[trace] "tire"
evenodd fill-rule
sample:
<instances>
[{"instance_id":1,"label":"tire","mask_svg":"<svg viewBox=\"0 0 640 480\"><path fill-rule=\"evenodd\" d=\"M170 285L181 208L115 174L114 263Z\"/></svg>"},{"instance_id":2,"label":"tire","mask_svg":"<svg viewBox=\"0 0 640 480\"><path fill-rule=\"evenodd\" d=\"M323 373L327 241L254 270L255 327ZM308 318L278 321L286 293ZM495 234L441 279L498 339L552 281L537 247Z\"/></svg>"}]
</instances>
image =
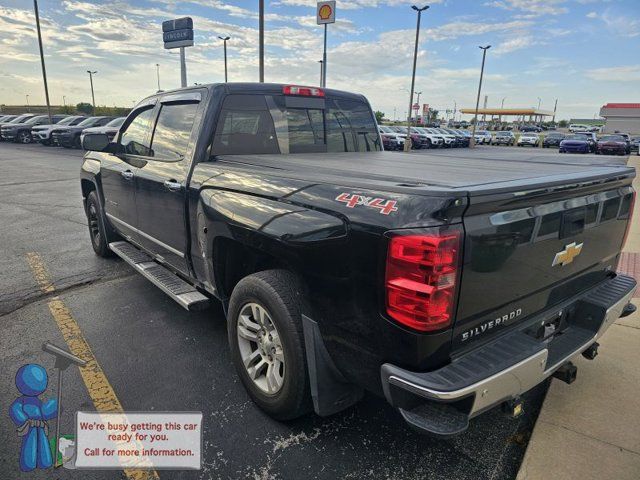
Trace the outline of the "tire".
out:
<instances>
[{"instance_id":1,"label":"tire","mask_svg":"<svg viewBox=\"0 0 640 480\"><path fill-rule=\"evenodd\" d=\"M73 139L72 148L79 149L81 149L82 148L81 143L81 139L80 135L78 135Z\"/></svg>"},{"instance_id":2,"label":"tire","mask_svg":"<svg viewBox=\"0 0 640 480\"><path fill-rule=\"evenodd\" d=\"M15 139L16 143L27 144L31 143L32 140L31 133L27 131L19 131Z\"/></svg>"},{"instance_id":3,"label":"tire","mask_svg":"<svg viewBox=\"0 0 640 480\"><path fill-rule=\"evenodd\" d=\"M278 420L290 420L306 414L311 408L310 388L306 362L301 315L304 299L301 286L296 276L285 270L267 270L247 276L236 285L232 293L227 316L228 336L232 360L243 384L254 403L269 415ZM256 305L262 309L263 325L256 321ZM246 367L243 358L252 358L249 362L250 367ZM275 336L259 332L273 332L275 328ZM278 338L279 342L271 342L272 338ZM239 322L242 330L239 336ZM272 377L271 381L267 380L268 375Z\"/></svg>"},{"instance_id":4,"label":"tire","mask_svg":"<svg viewBox=\"0 0 640 480\"><path fill-rule=\"evenodd\" d=\"M114 255L108 246L108 242L102 209L98 197L97 193L94 189L88 195L86 203L86 213L88 221L89 232L92 245L94 251L98 256L107 258Z\"/></svg>"}]
</instances>

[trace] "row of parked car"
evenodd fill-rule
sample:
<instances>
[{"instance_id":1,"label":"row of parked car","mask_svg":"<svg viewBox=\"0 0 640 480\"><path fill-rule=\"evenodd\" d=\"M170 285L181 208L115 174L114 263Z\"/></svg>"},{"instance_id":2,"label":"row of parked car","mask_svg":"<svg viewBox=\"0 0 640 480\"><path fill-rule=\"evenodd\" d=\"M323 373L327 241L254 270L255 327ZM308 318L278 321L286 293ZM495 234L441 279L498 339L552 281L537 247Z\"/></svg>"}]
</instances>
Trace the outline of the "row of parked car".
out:
<instances>
[{"instance_id":1,"label":"row of parked car","mask_svg":"<svg viewBox=\"0 0 640 480\"><path fill-rule=\"evenodd\" d=\"M385 150L400 150L404 149L405 140L409 132L411 139L411 144L413 149L468 147L472 136L471 132L466 130L437 127L411 127L408 133L406 126L379 126L379 129Z\"/></svg>"},{"instance_id":2,"label":"row of parked car","mask_svg":"<svg viewBox=\"0 0 640 480\"><path fill-rule=\"evenodd\" d=\"M488 131L477 131L475 138L477 144L518 146L522 147L529 146L533 147L558 148L560 153L577 153L630 154L632 150L638 151L638 145L640 137L632 137L628 134L620 133L602 135L598 136L593 132L583 132L568 134L557 132L547 132L542 137L535 132L525 132L517 136L511 131L496 132L494 136Z\"/></svg>"},{"instance_id":3,"label":"row of parked car","mask_svg":"<svg viewBox=\"0 0 640 480\"><path fill-rule=\"evenodd\" d=\"M105 133L112 139L124 121L126 117L69 115L52 115L51 120L48 115L29 114L19 115L0 115L0 141L10 141L23 144L38 142L46 146L54 145L69 148L80 148L83 134L88 133Z\"/></svg>"}]
</instances>

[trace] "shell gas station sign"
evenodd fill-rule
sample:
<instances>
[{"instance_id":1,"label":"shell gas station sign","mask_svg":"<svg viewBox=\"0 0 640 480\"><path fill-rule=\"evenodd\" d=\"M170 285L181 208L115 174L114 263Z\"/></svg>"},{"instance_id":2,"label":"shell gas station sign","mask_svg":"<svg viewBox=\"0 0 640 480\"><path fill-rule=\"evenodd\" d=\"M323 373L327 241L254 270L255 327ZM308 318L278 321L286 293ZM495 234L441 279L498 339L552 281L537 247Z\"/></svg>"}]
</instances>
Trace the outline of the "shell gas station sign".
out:
<instances>
[{"instance_id":1,"label":"shell gas station sign","mask_svg":"<svg viewBox=\"0 0 640 480\"><path fill-rule=\"evenodd\" d=\"M333 1L317 2L317 23L318 25L335 23L336 1L334 0Z\"/></svg>"}]
</instances>

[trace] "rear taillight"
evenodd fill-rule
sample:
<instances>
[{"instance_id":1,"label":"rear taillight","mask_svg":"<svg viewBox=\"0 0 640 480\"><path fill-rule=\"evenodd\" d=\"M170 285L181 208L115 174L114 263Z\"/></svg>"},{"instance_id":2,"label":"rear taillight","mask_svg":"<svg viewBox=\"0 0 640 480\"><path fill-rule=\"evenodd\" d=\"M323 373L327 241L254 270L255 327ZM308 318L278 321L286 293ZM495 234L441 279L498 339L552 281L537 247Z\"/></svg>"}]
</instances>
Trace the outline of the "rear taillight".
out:
<instances>
[{"instance_id":1,"label":"rear taillight","mask_svg":"<svg viewBox=\"0 0 640 480\"><path fill-rule=\"evenodd\" d=\"M461 230L449 228L445 229L435 228L419 234L399 235L390 238L387 255L385 280L386 310L389 316L403 325L419 331L431 331L441 329L450 325L453 319L456 292L459 279L459 265L461 250Z\"/></svg>"},{"instance_id":2,"label":"rear taillight","mask_svg":"<svg viewBox=\"0 0 640 480\"><path fill-rule=\"evenodd\" d=\"M324 90L320 88L303 86L288 85L283 87L283 94L288 95L310 96L313 97L324 97L325 95Z\"/></svg>"},{"instance_id":3,"label":"rear taillight","mask_svg":"<svg viewBox=\"0 0 640 480\"><path fill-rule=\"evenodd\" d=\"M622 243L622 249L624 249L631 228L634 211L635 202L636 198L636 193L634 190L631 195L631 198L629 210L628 221L624 235Z\"/></svg>"}]
</instances>

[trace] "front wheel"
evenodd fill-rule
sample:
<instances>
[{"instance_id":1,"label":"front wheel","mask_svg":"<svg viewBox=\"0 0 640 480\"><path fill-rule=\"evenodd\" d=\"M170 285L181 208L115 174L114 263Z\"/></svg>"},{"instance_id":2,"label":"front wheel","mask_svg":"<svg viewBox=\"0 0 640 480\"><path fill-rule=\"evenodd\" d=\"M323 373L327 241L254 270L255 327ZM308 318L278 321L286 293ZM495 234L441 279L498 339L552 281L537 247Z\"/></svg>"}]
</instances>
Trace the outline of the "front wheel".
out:
<instances>
[{"instance_id":1,"label":"front wheel","mask_svg":"<svg viewBox=\"0 0 640 480\"><path fill-rule=\"evenodd\" d=\"M104 222L104 218L97 193L94 189L88 195L86 203L86 211L88 222L90 237L95 254L101 257L109 257L113 256L113 252L109 249L105 226Z\"/></svg>"},{"instance_id":2,"label":"front wheel","mask_svg":"<svg viewBox=\"0 0 640 480\"><path fill-rule=\"evenodd\" d=\"M19 132L16 138L16 142L23 144L27 144L31 143L32 138L30 132L26 131L21 131L23 132Z\"/></svg>"},{"instance_id":3,"label":"front wheel","mask_svg":"<svg viewBox=\"0 0 640 480\"><path fill-rule=\"evenodd\" d=\"M253 401L268 414L279 421L296 418L308 412L311 406L301 317L302 313L303 295L300 283L293 274L285 270L267 270L247 276L238 283L232 292L228 312L228 338L233 362L242 382Z\"/></svg>"}]
</instances>

